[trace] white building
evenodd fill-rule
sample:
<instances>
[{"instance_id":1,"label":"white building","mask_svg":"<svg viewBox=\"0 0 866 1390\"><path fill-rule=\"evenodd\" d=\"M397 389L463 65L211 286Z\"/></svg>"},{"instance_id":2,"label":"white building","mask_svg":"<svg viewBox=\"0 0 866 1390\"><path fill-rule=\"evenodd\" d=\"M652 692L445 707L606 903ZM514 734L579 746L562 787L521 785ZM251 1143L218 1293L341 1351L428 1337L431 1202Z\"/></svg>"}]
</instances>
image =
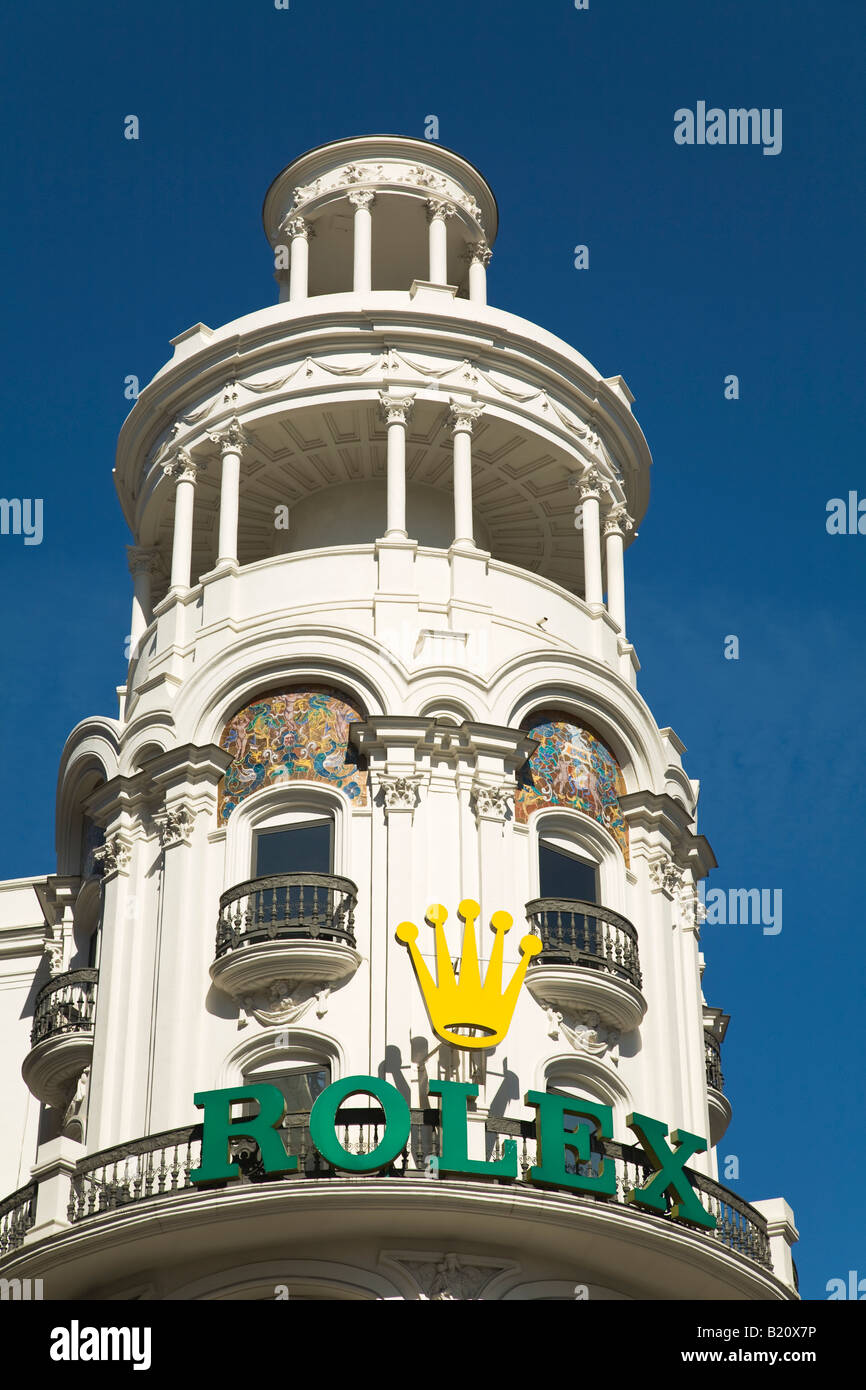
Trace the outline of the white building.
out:
<instances>
[{"instance_id":1,"label":"white building","mask_svg":"<svg viewBox=\"0 0 866 1390\"><path fill-rule=\"evenodd\" d=\"M793 1299L793 1215L782 1198L748 1204L719 1184L716 1148L731 1115L718 1064L727 1015L703 1001L696 885L716 862L696 823L697 784L685 774L677 734L658 725L637 690L637 655L627 636L623 554L648 506L650 455L622 377L603 378L581 354L534 324L487 305L486 280L498 207L482 175L458 155L425 141L383 136L334 142L296 159L270 186L263 209L281 301L215 330L199 323L173 340L173 356L138 398L120 434L114 480L133 536L132 656L117 715L86 718L69 735L58 776L56 873L0 885L3 1143L0 1176L0 1276L44 1280L45 1298L200 1299L644 1298ZM237 1175L201 1184L202 1114L201 1093L266 1084L278 1088L268 1134L297 1160L295 1172L271 1173L249 1134L212 1142ZM421 991L425 960L436 974L430 904L447 907L440 987L461 951L458 906L464 900L469 945L449 995ZM649 1205L666 1130L680 1131L689 1170ZM471 944L477 940L482 974L505 939L503 988L473 989ZM350 1089L335 1128L336 1085L349 1076L374 1080ZM262 1091L233 1109L254 1127ZM535 1120L553 1113L540 1156Z\"/></svg>"}]
</instances>

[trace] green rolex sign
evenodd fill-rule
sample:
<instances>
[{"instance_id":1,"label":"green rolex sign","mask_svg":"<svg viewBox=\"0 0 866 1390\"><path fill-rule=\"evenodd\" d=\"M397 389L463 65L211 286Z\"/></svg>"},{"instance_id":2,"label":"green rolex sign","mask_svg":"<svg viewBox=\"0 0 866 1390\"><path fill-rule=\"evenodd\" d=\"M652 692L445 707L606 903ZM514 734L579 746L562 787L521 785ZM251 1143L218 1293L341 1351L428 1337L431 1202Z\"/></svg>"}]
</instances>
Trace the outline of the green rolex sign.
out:
<instances>
[{"instance_id":1,"label":"green rolex sign","mask_svg":"<svg viewBox=\"0 0 866 1390\"><path fill-rule=\"evenodd\" d=\"M351 1076L331 1084L316 1098L309 1118L311 1142L325 1161L342 1172L365 1173L389 1167L408 1145L412 1116L405 1098L392 1084L370 1076ZM526 1175L529 1182L604 1197L616 1197L616 1176L612 1158L602 1156L596 1169L591 1148L593 1135L599 1142L613 1138L613 1109L578 1097L530 1091L523 1100L536 1111L537 1160ZM230 1160L230 1142L241 1137L252 1140L258 1147L266 1174L298 1172L298 1158L287 1153L278 1131L285 1113L285 1100L276 1085L258 1084L195 1094L195 1105L204 1110L201 1164L189 1174L195 1184L223 1181L239 1176L239 1165ZM714 1229L717 1221L702 1205L685 1169L686 1160L706 1150L706 1140L682 1130L671 1133L674 1149L667 1143L668 1129L662 1122L634 1112L626 1119L648 1159L653 1173L644 1185L626 1192L625 1201L655 1213L670 1213L673 1217L705 1229ZM478 1094L477 1085L434 1079L429 1092L440 1097L440 1151L438 1166L440 1173L518 1179L517 1141L506 1139L502 1156L495 1160L470 1159L467 1102ZM373 1099L382 1107L379 1142L371 1152L351 1153L339 1139L337 1117L340 1107L357 1094ZM252 1101L258 1108L255 1116L232 1119L232 1105ZM589 1126L569 1127L567 1119L589 1120ZM583 1175L578 1167L592 1166L595 1171Z\"/></svg>"}]
</instances>

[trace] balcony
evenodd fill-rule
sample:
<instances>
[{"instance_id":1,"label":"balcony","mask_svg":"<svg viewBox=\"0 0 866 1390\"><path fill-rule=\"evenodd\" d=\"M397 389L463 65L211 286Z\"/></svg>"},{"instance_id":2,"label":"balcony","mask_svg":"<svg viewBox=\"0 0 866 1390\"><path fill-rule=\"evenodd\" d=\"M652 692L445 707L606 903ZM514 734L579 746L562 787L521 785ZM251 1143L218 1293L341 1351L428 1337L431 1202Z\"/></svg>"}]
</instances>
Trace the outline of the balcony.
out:
<instances>
[{"instance_id":1,"label":"balcony","mask_svg":"<svg viewBox=\"0 0 866 1390\"><path fill-rule=\"evenodd\" d=\"M98 969L86 968L67 972L51 979L37 994L31 1037L31 1049L22 1065L22 1076L31 1092L46 1104L59 1107L68 1103L71 1084L91 1061L93 1047L93 1028L97 994Z\"/></svg>"},{"instance_id":2,"label":"balcony","mask_svg":"<svg viewBox=\"0 0 866 1390\"><path fill-rule=\"evenodd\" d=\"M527 973L526 985L535 999L545 1006L597 1014L608 1025L626 1032L638 1027L646 1011L646 1004L643 998L636 929L626 918L608 908L580 900L539 898L526 903L526 914L532 930L542 940L542 950L533 960Z\"/></svg>"},{"instance_id":3,"label":"balcony","mask_svg":"<svg viewBox=\"0 0 866 1390\"><path fill-rule=\"evenodd\" d=\"M77 1165L71 1177L68 1219L72 1226L144 1201L187 1196L205 1206L213 1201L216 1189L229 1193L242 1187L289 1194L303 1189L310 1181L350 1179L353 1184L391 1178L400 1186L414 1178L423 1178L419 1196L433 1190L428 1180L441 1150L441 1118L438 1109L412 1109L410 1137L402 1153L386 1168L349 1176L325 1161L311 1143L308 1112L286 1114L282 1126L286 1151L298 1157L298 1171L288 1175L268 1175L263 1171L255 1142L241 1138L232 1141L232 1157L240 1169L240 1176L208 1190L196 1189L188 1174L201 1163L201 1124L162 1133L84 1157ZM699 1242L722 1246L764 1270L772 1268L766 1219L752 1206L710 1178L691 1169L687 1173L706 1209L716 1218L716 1229L698 1234ZM601 1140L598 1158L574 1166L583 1176L594 1177L599 1158L615 1167L616 1191L612 1198L569 1194L578 1210L588 1203L618 1208L626 1220L694 1230L676 1217L670 1196L666 1215L645 1214L626 1200L631 1188L644 1186L654 1174L644 1152L639 1147ZM516 1140L521 1176L488 1185L495 1191L507 1181L512 1215L522 1196L532 1201L533 1189L525 1181L526 1172L537 1161L535 1121L488 1118L486 1124L494 1142L492 1158L500 1157L504 1140ZM348 1107L337 1113L337 1133L344 1147L353 1154L372 1153L382 1137L382 1111Z\"/></svg>"},{"instance_id":4,"label":"balcony","mask_svg":"<svg viewBox=\"0 0 866 1390\"><path fill-rule=\"evenodd\" d=\"M721 1065L721 1041L710 1028L705 1028L704 1032L707 1086L711 1144L716 1145L724 1135L730 1121L732 1112L730 1103L724 1093L724 1078Z\"/></svg>"},{"instance_id":5,"label":"balcony","mask_svg":"<svg viewBox=\"0 0 866 1390\"><path fill-rule=\"evenodd\" d=\"M237 1000L246 1000L280 981L328 986L351 977L362 959L355 949L354 916L358 887L348 878L312 873L295 873L261 877L242 883L222 894L217 926L215 958L210 970L214 984Z\"/></svg>"}]
</instances>

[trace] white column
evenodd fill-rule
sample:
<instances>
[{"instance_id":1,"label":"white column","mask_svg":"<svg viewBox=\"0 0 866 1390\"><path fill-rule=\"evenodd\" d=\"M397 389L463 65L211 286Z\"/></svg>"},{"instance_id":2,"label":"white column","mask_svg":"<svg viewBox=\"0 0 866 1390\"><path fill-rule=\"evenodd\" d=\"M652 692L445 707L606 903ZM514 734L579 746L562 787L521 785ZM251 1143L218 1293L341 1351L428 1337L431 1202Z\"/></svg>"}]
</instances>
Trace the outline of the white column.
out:
<instances>
[{"instance_id":1,"label":"white column","mask_svg":"<svg viewBox=\"0 0 866 1390\"><path fill-rule=\"evenodd\" d=\"M453 437L454 544L474 545L473 524L472 476L472 457L471 438L474 424L483 412L483 406L451 399L450 404L450 421Z\"/></svg>"},{"instance_id":2,"label":"white column","mask_svg":"<svg viewBox=\"0 0 866 1390\"><path fill-rule=\"evenodd\" d=\"M456 210L453 204L439 199L428 199L427 204L427 215L429 227L429 280L432 284L443 285L448 284L447 261L447 220L454 216Z\"/></svg>"},{"instance_id":3,"label":"white column","mask_svg":"<svg viewBox=\"0 0 866 1390\"><path fill-rule=\"evenodd\" d=\"M624 536L633 529L634 524L623 505L620 504L610 509L605 519L604 528L607 580L607 605L609 614L619 626L621 633L625 636L625 604L623 550L624 546Z\"/></svg>"},{"instance_id":4,"label":"white column","mask_svg":"<svg viewBox=\"0 0 866 1390\"><path fill-rule=\"evenodd\" d=\"M198 471L207 465L196 463L186 450L179 449L172 459L163 464L163 470L167 476L174 478L176 483L174 525L170 585L170 592L177 596L187 591L190 586L195 483Z\"/></svg>"},{"instance_id":5,"label":"white column","mask_svg":"<svg viewBox=\"0 0 866 1390\"><path fill-rule=\"evenodd\" d=\"M366 293L372 289L372 218L371 207L375 198L374 192L367 190L360 190L349 195L349 201L355 207L354 220L354 256L353 287L354 293Z\"/></svg>"},{"instance_id":6,"label":"white column","mask_svg":"<svg viewBox=\"0 0 866 1390\"><path fill-rule=\"evenodd\" d=\"M487 304L487 273L486 269L492 257L492 253L486 241L482 240L476 243L471 243L467 248L465 256L469 263L469 298L471 302L483 304Z\"/></svg>"},{"instance_id":7,"label":"white column","mask_svg":"<svg viewBox=\"0 0 866 1390\"><path fill-rule=\"evenodd\" d=\"M141 637L152 620L151 580L158 558L156 550L127 546L128 567L133 580L133 598L130 628L130 660L135 658Z\"/></svg>"},{"instance_id":8,"label":"white column","mask_svg":"<svg viewBox=\"0 0 866 1390\"><path fill-rule=\"evenodd\" d=\"M219 447L221 458L221 482L217 568L235 568L238 563L238 532L240 467L243 450L250 442L249 437L235 417L225 428L208 434L209 439Z\"/></svg>"},{"instance_id":9,"label":"white column","mask_svg":"<svg viewBox=\"0 0 866 1390\"><path fill-rule=\"evenodd\" d=\"M601 607L603 598L600 535L600 498L603 485L602 476L598 469L589 466L578 484L582 505L582 523L584 558L584 578L585 602L590 606Z\"/></svg>"},{"instance_id":10,"label":"white column","mask_svg":"<svg viewBox=\"0 0 866 1390\"><path fill-rule=\"evenodd\" d=\"M289 301L294 302L306 299L308 294L309 239L314 234L311 225L301 216L292 218L286 225L290 238Z\"/></svg>"},{"instance_id":11,"label":"white column","mask_svg":"<svg viewBox=\"0 0 866 1390\"><path fill-rule=\"evenodd\" d=\"M387 516L386 537L406 539L406 429L408 417L414 402L414 396L380 392L379 398L387 424Z\"/></svg>"}]
</instances>

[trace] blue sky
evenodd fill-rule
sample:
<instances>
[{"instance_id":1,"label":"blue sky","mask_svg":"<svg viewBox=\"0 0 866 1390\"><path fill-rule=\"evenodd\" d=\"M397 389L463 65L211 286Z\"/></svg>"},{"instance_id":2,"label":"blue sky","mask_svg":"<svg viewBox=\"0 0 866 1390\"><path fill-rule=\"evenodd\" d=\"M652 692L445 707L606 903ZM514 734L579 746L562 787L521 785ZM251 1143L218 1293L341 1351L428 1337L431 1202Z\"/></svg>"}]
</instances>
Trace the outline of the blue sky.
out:
<instances>
[{"instance_id":1,"label":"blue sky","mask_svg":"<svg viewBox=\"0 0 866 1390\"><path fill-rule=\"evenodd\" d=\"M482 168L500 200L501 230L490 274L490 302L535 320L572 343L607 375L624 375L654 456L651 508L627 560L628 623L642 663L640 688L661 725L671 724L687 745L686 768L702 782L701 823L720 861L709 886L783 890L783 931L770 937L758 925L705 927L706 998L733 1014L723 1060L735 1117L720 1152L738 1155L744 1197L788 1196L802 1229L797 1257L804 1295L821 1299L828 1279L866 1270L866 1224L856 1175L863 1142L860 1003L864 988L859 838L864 826L863 622L866 536L826 534L826 501L866 487L860 415L863 305L863 7L851 0L798 8L779 0L731 0L724 6L596 0L580 13L569 0L541 4L296 0L283 12L266 0L68 6L55 1L8 11L0 99L7 136L2 257L6 317L1 495L44 498L44 543L0 536L4 632L0 709L24 792L4 802L0 877L51 872L56 766L67 731L88 713L115 713L130 603L123 522L110 476L128 373L146 381L170 354L168 339L200 319L215 326L275 299L272 264L260 223L261 198L274 175L302 150L342 135L384 132L423 136L425 116L438 115L441 141ZM674 144L674 111L697 104L783 109L783 151ZM124 115L139 115L141 140L123 139ZM590 270L573 269L575 244L590 246ZM723 399L726 374L739 376L740 400ZM739 661L723 659L726 635L739 636Z\"/></svg>"}]
</instances>

